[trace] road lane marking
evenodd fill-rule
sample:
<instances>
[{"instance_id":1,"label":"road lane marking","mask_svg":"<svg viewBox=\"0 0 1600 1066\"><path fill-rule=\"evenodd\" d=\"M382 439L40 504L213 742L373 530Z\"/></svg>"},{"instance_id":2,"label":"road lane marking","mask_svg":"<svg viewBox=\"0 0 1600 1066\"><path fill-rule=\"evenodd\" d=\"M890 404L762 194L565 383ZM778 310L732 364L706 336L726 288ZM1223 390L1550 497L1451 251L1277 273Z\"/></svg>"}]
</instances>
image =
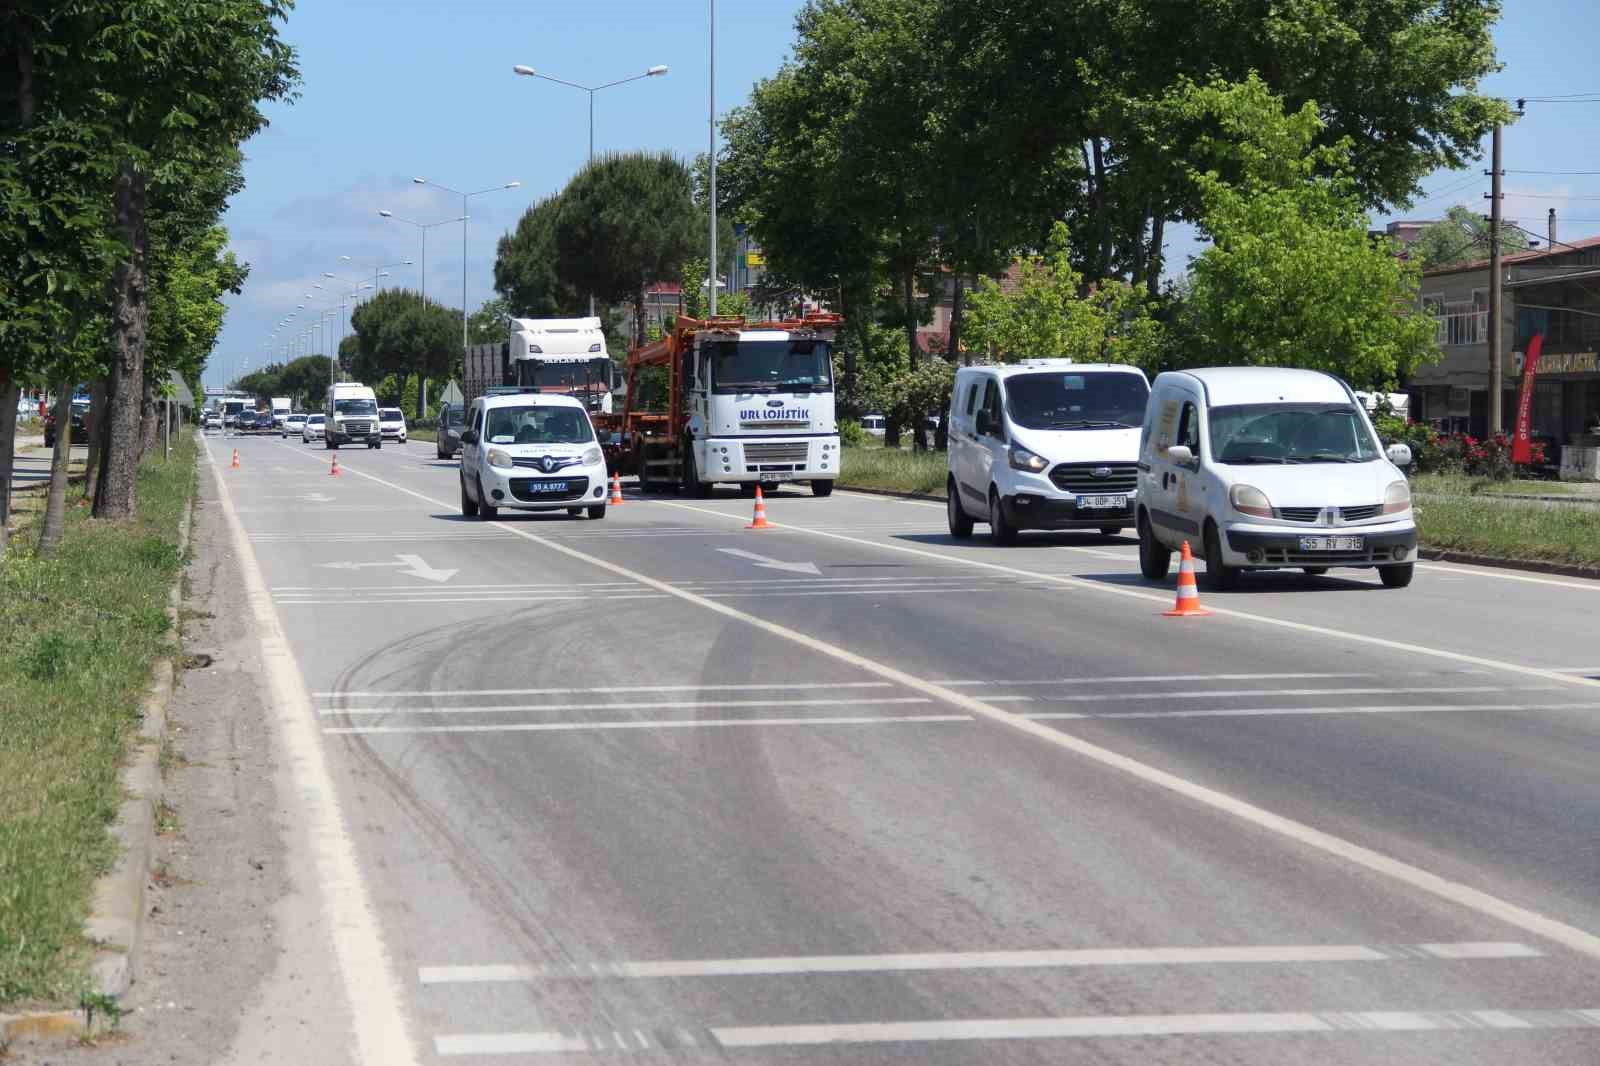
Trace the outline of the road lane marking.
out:
<instances>
[{"instance_id":1,"label":"road lane marking","mask_svg":"<svg viewBox=\"0 0 1600 1066\"><path fill-rule=\"evenodd\" d=\"M1187 682L1267 680L1292 680L1357 679L1372 678L1378 676L1367 673L1300 672L1294 673L1174 674L1170 675L1134 675L1022 680L936 680L931 683L948 686L994 686L998 687L1130 683L1161 684Z\"/></svg>"},{"instance_id":2,"label":"road lane marking","mask_svg":"<svg viewBox=\"0 0 1600 1066\"><path fill-rule=\"evenodd\" d=\"M808 717L592 722L532 723L447 726L404 726L324 727L323 733L338 735L544 732L567 732L735 727L859 725L863 726L971 722L975 719L969 715L920 715L914 716Z\"/></svg>"},{"instance_id":3,"label":"road lane marking","mask_svg":"<svg viewBox=\"0 0 1600 1066\"><path fill-rule=\"evenodd\" d=\"M1003 969L1254 964L1375 962L1426 959L1461 961L1544 957L1537 949L1516 942L1468 942L1407 945L1293 945L1060 949L768 957L681 960L601 961L546 966L507 964L420 967L418 972L421 985L508 983L548 980L649 979Z\"/></svg>"},{"instance_id":4,"label":"road lane marking","mask_svg":"<svg viewBox=\"0 0 1600 1066\"><path fill-rule=\"evenodd\" d=\"M1038 702L1103 702L1159 699L1166 700L1188 700L1258 696L1301 696L1395 694L1447 694L1503 692L1512 691L1500 686L1447 686L1441 687L1306 688L1211 690L1154 693L1148 692L1121 692L1101 694L1075 694L1031 698ZM1556 686L1525 686L1515 691L1547 691L1558 690Z\"/></svg>"},{"instance_id":5,"label":"road lane marking","mask_svg":"<svg viewBox=\"0 0 1600 1066\"><path fill-rule=\"evenodd\" d=\"M1044 712L1023 714L1032 720L1077 720L1259 717L1308 715L1506 712L1553 710L1600 710L1600 704L1520 704L1378 705L1187 710L1094 713L1090 712ZM1027 697L1009 697L1006 702L1028 702Z\"/></svg>"},{"instance_id":6,"label":"road lane marking","mask_svg":"<svg viewBox=\"0 0 1600 1066\"><path fill-rule=\"evenodd\" d=\"M1589 957L1600 959L1600 936L1419 867L1093 743L831 643L562 544L513 527L505 527L525 539L619 577L630 579L910 689L1054 746L1301 845L1560 944ZM1600 683L1498 661L1223 609L1216 614L1418 654L1591 687L1600 687ZM1169 598L1081 580L1062 578L1068 585L1165 604ZM437 507L449 505L393 482L351 471ZM940 558L936 553L840 537L865 546ZM1026 577L1033 575L987 562L981 566Z\"/></svg>"},{"instance_id":7,"label":"road lane marking","mask_svg":"<svg viewBox=\"0 0 1600 1066\"><path fill-rule=\"evenodd\" d=\"M537 704L456 706L448 707L366 707L354 708L324 707L318 713L323 716L489 714L538 711L654 710L727 708L881 706L927 704L933 702L929 697L905 697L899 698L706 701L668 701L561 704Z\"/></svg>"},{"instance_id":8,"label":"road lane marking","mask_svg":"<svg viewBox=\"0 0 1600 1066\"><path fill-rule=\"evenodd\" d=\"M497 603L539 603L564 601L611 602L622 600L639 600L671 598L665 594L642 593L638 594L576 596L546 594L515 596L482 595L453 597L449 595L405 598L369 597L354 600L346 598L325 600L294 597L277 597L277 601L284 606L322 605L367 608L374 605L401 604L468 603L478 604Z\"/></svg>"},{"instance_id":9,"label":"road lane marking","mask_svg":"<svg viewBox=\"0 0 1600 1066\"><path fill-rule=\"evenodd\" d=\"M1479 1032L1582 1030L1600 1028L1600 1009L1542 1010L1471 1010L1433 1011L1311 1011L1267 1013L1155 1014L978 1019L838 1024L712 1026L701 1030L701 1040L720 1050L856 1044L955 1042L986 1040L1046 1040L1173 1036L1248 1036L1278 1034L1333 1034L1368 1036L1399 1033L1466 1031ZM437 1035L433 1040L439 1056L598 1053L681 1048L687 1045L682 1028L633 1030L631 1045L617 1032L604 1035L579 1030Z\"/></svg>"},{"instance_id":10,"label":"road lane marking","mask_svg":"<svg viewBox=\"0 0 1600 1066\"><path fill-rule=\"evenodd\" d=\"M318 699L349 698L446 697L588 694L628 694L658 692L777 691L810 690L823 685L830 690L849 689L885 689L894 687L891 683L882 681L864 682L818 682L796 683L641 685L634 686L580 687L555 687L512 689L349 691L325 691L313 693Z\"/></svg>"},{"instance_id":11,"label":"road lane marking","mask_svg":"<svg viewBox=\"0 0 1600 1066\"><path fill-rule=\"evenodd\" d=\"M1600 591L1600 581L1563 580L1546 577L1538 577L1502 570L1470 567L1459 564L1445 564L1419 561L1415 565L1419 568L1458 575L1466 575L1527 583L1578 589L1585 591Z\"/></svg>"},{"instance_id":12,"label":"road lane marking","mask_svg":"<svg viewBox=\"0 0 1600 1066\"><path fill-rule=\"evenodd\" d=\"M354 844L345 826L323 744L314 725L313 705L274 607L245 528L235 512L231 492L207 442L201 438L206 462L211 468L244 581L246 600L259 636L263 669L272 698L269 706L276 709L276 725L304 819L300 824L314 858L321 905L343 981L359 1062L410 1066L417 1062L397 984L389 966L380 924L364 883Z\"/></svg>"}]
</instances>

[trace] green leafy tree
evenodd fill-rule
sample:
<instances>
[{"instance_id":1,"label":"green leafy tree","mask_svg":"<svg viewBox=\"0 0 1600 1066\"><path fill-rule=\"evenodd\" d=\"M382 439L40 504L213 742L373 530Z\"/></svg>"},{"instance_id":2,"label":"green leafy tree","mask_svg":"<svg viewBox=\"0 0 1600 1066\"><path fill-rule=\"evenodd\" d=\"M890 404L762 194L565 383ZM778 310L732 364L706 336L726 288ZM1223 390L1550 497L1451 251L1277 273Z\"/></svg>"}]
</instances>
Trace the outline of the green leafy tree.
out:
<instances>
[{"instance_id":1,"label":"green leafy tree","mask_svg":"<svg viewBox=\"0 0 1600 1066\"><path fill-rule=\"evenodd\" d=\"M1423 228L1408 250L1410 255L1426 269L1489 258L1491 224L1480 215L1461 205L1449 207L1444 219ZM1526 250L1529 246L1528 238L1521 230L1502 222L1501 243L1503 254Z\"/></svg>"},{"instance_id":2,"label":"green leafy tree","mask_svg":"<svg viewBox=\"0 0 1600 1066\"><path fill-rule=\"evenodd\" d=\"M470 344L494 343L506 341L510 334L510 321L512 317L509 301L503 297L497 296L486 300L477 311L473 312L468 321L468 338Z\"/></svg>"},{"instance_id":3,"label":"green leafy tree","mask_svg":"<svg viewBox=\"0 0 1600 1066\"><path fill-rule=\"evenodd\" d=\"M378 381L391 374L403 381L414 376L418 381L416 419L426 417L421 402L421 382L428 379L443 380L460 353L459 312L431 301L424 302L419 293L403 289L387 289L362 304L350 317L355 340L352 370L362 381Z\"/></svg>"},{"instance_id":4,"label":"green leafy tree","mask_svg":"<svg viewBox=\"0 0 1600 1066\"><path fill-rule=\"evenodd\" d=\"M524 213L514 231L501 237L498 243L495 267L495 286L510 317L549 318L572 317L580 313L584 302L569 280L561 274L555 228L563 202L558 195L539 200ZM506 334L490 340L505 339Z\"/></svg>"}]
</instances>

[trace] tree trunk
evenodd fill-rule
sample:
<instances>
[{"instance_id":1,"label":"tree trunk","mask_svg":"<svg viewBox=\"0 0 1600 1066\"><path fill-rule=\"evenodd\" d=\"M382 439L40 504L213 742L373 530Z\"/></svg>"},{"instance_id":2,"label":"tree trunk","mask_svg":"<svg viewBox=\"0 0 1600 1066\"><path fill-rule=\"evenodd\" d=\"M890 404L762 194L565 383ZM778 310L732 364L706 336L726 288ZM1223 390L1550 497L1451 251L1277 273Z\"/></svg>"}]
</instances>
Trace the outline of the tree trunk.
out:
<instances>
[{"instance_id":1,"label":"tree trunk","mask_svg":"<svg viewBox=\"0 0 1600 1066\"><path fill-rule=\"evenodd\" d=\"M1152 297L1159 296L1161 276L1164 264L1164 215L1159 208L1152 219L1149 253L1147 259L1147 292Z\"/></svg>"},{"instance_id":2,"label":"tree trunk","mask_svg":"<svg viewBox=\"0 0 1600 1066\"><path fill-rule=\"evenodd\" d=\"M5 559L9 535L8 527L11 503L11 485L14 472L14 462L17 419L17 409L20 393L19 385L9 371L0 371L0 452L7 456L3 477L0 481L0 560Z\"/></svg>"},{"instance_id":3,"label":"tree trunk","mask_svg":"<svg viewBox=\"0 0 1600 1066\"><path fill-rule=\"evenodd\" d=\"M134 516L137 504L136 479L140 457L140 405L143 392L146 318L147 314L145 266L146 228L146 187L144 174L126 165L115 182L115 226L126 245L126 256L118 263L113 273L111 388L106 464L98 489L94 512L97 518L126 519Z\"/></svg>"},{"instance_id":4,"label":"tree trunk","mask_svg":"<svg viewBox=\"0 0 1600 1066\"><path fill-rule=\"evenodd\" d=\"M919 350L917 342L918 316L916 312L915 293L915 264L906 265L902 279L909 353L909 367L913 372L919 363ZM926 415L922 412L913 412L913 420L911 428L913 449L919 452L928 450L924 421Z\"/></svg>"},{"instance_id":5,"label":"tree trunk","mask_svg":"<svg viewBox=\"0 0 1600 1066\"><path fill-rule=\"evenodd\" d=\"M427 404L426 390L427 380L422 371L418 371L417 377L418 381L416 415L416 420L420 422L426 418Z\"/></svg>"},{"instance_id":6,"label":"tree trunk","mask_svg":"<svg viewBox=\"0 0 1600 1066\"><path fill-rule=\"evenodd\" d=\"M1150 219L1148 212L1139 219L1139 228L1131 243L1130 284L1136 289L1145 283L1145 273L1147 265L1147 246L1145 237Z\"/></svg>"},{"instance_id":7,"label":"tree trunk","mask_svg":"<svg viewBox=\"0 0 1600 1066\"><path fill-rule=\"evenodd\" d=\"M953 362L960 358L965 365L971 366L971 353L961 354L961 338L964 316L964 276L958 272L954 274L954 286L952 296L952 306L946 358Z\"/></svg>"},{"instance_id":8,"label":"tree trunk","mask_svg":"<svg viewBox=\"0 0 1600 1066\"><path fill-rule=\"evenodd\" d=\"M90 389L90 404L86 432L88 448L84 496L91 501L95 499L104 462L107 419L108 391L107 380L103 377L95 380Z\"/></svg>"},{"instance_id":9,"label":"tree trunk","mask_svg":"<svg viewBox=\"0 0 1600 1066\"><path fill-rule=\"evenodd\" d=\"M47 557L54 554L62 539L65 519L65 503L68 479L72 430L70 419L74 382L69 374L63 374L62 379L56 383L57 395L55 411L56 433L44 520L39 543L39 554Z\"/></svg>"},{"instance_id":10,"label":"tree trunk","mask_svg":"<svg viewBox=\"0 0 1600 1066\"><path fill-rule=\"evenodd\" d=\"M890 449L898 449L900 445L900 435L901 429L898 417L893 414L885 414L885 428L884 447Z\"/></svg>"},{"instance_id":11,"label":"tree trunk","mask_svg":"<svg viewBox=\"0 0 1600 1066\"><path fill-rule=\"evenodd\" d=\"M1094 208L1097 220L1097 232L1094 262L1095 269L1085 277L1085 282L1091 284L1104 278L1109 270L1109 248L1111 241L1111 221L1106 192L1106 175L1103 146L1097 134L1091 139L1092 155L1095 178Z\"/></svg>"},{"instance_id":12,"label":"tree trunk","mask_svg":"<svg viewBox=\"0 0 1600 1066\"><path fill-rule=\"evenodd\" d=\"M140 425L141 443L140 454L142 459L153 452L159 440L160 422L158 416L158 406L154 390L147 374L141 396Z\"/></svg>"}]
</instances>

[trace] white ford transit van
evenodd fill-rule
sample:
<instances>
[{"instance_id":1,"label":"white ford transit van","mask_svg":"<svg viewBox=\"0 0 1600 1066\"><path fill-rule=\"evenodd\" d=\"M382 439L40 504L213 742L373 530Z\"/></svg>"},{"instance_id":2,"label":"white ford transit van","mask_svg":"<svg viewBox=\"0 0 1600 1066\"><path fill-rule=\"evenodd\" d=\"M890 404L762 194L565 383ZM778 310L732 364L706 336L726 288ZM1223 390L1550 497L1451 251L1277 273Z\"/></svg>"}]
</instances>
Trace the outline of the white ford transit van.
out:
<instances>
[{"instance_id":1,"label":"white ford transit van","mask_svg":"<svg viewBox=\"0 0 1600 1066\"><path fill-rule=\"evenodd\" d=\"M1112 536L1132 523L1137 492L1136 467L1139 434L1150 390L1144 373L1131 365L1076 364L1067 359L1039 359L1004 365L959 368L949 409L947 515L950 534L961 539L971 535L974 521L987 522L994 542L1010 545L1022 529L1095 529Z\"/></svg>"},{"instance_id":2,"label":"white ford transit van","mask_svg":"<svg viewBox=\"0 0 1600 1066\"><path fill-rule=\"evenodd\" d=\"M1363 405L1346 383L1326 373L1285 368L1234 367L1170 372L1157 376L1140 438L1137 515L1141 569L1146 579L1159 580L1167 575L1171 553L1187 540L1196 555L1205 557L1208 584L1217 589L1232 588L1242 570L1298 567L1313 575L1334 567L1376 567L1385 587L1403 587L1412 580L1417 537L1409 487L1400 469L1412 459L1407 445L1395 444L1385 454Z\"/></svg>"}]
</instances>

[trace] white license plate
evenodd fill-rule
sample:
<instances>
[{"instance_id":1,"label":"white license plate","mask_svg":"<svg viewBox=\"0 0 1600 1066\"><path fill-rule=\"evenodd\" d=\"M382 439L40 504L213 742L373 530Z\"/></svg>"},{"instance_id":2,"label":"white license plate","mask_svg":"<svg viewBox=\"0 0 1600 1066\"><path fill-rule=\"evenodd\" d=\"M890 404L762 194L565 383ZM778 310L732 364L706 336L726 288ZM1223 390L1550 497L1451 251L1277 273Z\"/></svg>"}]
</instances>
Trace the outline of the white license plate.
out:
<instances>
[{"instance_id":1,"label":"white license plate","mask_svg":"<svg viewBox=\"0 0 1600 1066\"><path fill-rule=\"evenodd\" d=\"M529 483L528 490L533 494L565 494L569 491L567 482Z\"/></svg>"},{"instance_id":2,"label":"white license plate","mask_svg":"<svg viewBox=\"0 0 1600 1066\"><path fill-rule=\"evenodd\" d=\"M1299 547L1301 551L1364 551L1364 537L1359 535L1335 535L1333 536L1303 536L1299 538Z\"/></svg>"},{"instance_id":3,"label":"white license plate","mask_svg":"<svg viewBox=\"0 0 1600 1066\"><path fill-rule=\"evenodd\" d=\"M1077 501L1078 510L1123 509L1127 508L1127 495L1094 495L1092 496L1078 496Z\"/></svg>"}]
</instances>

